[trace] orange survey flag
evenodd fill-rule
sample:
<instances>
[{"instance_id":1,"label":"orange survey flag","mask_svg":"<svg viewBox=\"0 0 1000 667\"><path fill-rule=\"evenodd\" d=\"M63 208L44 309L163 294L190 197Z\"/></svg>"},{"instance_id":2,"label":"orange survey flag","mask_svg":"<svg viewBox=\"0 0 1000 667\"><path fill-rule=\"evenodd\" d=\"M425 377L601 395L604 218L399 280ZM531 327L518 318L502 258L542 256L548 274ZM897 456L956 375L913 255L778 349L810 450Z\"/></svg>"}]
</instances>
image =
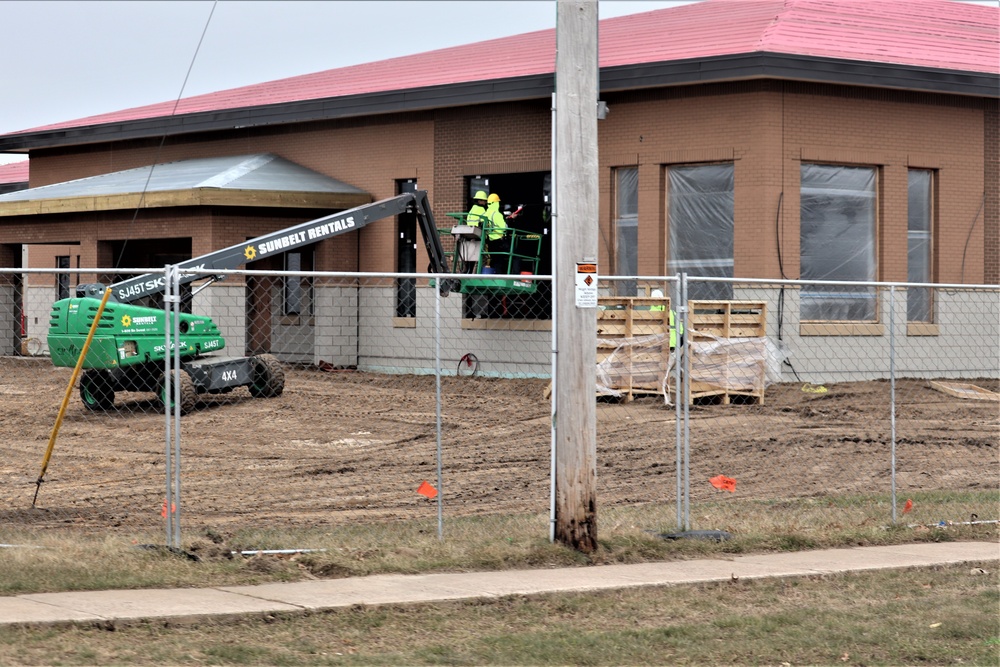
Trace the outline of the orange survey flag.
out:
<instances>
[{"instance_id":1,"label":"orange survey flag","mask_svg":"<svg viewBox=\"0 0 1000 667\"><path fill-rule=\"evenodd\" d=\"M417 493L425 496L430 499L435 498L438 494L437 488L435 488L426 481L423 481L419 487Z\"/></svg>"},{"instance_id":2,"label":"orange survey flag","mask_svg":"<svg viewBox=\"0 0 1000 667\"><path fill-rule=\"evenodd\" d=\"M907 513L912 510L913 505L913 501L911 499L907 499L903 509L903 514Z\"/></svg>"},{"instance_id":3,"label":"orange survey flag","mask_svg":"<svg viewBox=\"0 0 1000 667\"><path fill-rule=\"evenodd\" d=\"M710 483L717 489L724 490L731 492L735 492L736 480L720 474L710 479Z\"/></svg>"}]
</instances>

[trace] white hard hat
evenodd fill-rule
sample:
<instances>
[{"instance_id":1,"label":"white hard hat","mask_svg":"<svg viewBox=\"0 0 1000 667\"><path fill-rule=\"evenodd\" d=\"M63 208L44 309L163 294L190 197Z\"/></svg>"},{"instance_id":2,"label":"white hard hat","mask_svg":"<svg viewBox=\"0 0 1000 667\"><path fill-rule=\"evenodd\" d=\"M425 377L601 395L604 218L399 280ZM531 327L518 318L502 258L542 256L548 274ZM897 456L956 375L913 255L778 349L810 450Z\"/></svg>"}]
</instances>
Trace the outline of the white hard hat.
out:
<instances>
[{"instance_id":1,"label":"white hard hat","mask_svg":"<svg viewBox=\"0 0 1000 667\"><path fill-rule=\"evenodd\" d=\"M654 298L661 298L664 296L662 291L659 289L654 289L650 291L650 296Z\"/></svg>"}]
</instances>

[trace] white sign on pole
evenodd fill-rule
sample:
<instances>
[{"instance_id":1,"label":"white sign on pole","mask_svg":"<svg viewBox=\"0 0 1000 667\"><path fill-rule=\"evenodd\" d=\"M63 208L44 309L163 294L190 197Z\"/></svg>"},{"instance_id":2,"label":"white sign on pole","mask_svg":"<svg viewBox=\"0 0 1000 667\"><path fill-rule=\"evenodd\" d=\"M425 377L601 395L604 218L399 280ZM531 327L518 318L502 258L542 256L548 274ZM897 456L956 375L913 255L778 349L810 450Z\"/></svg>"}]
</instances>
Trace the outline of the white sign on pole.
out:
<instances>
[{"instance_id":1,"label":"white sign on pole","mask_svg":"<svg viewBox=\"0 0 1000 667\"><path fill-rule=\"evenodd\" d=\"M597 286L598 278L597 263L576 263L575 298L575 304L577 308L596 308L598 304L598 293Z\"/></svg>"}]
</instances>

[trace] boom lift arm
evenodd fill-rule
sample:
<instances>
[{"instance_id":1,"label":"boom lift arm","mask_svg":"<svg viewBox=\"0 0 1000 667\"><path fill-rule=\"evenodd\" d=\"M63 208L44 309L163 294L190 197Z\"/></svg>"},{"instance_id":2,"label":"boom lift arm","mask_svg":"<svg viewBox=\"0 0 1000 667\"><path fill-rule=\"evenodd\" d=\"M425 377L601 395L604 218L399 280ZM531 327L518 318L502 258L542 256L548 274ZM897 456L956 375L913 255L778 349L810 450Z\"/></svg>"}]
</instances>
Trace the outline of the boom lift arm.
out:
<instances>
[{"instance_id":1,"label":"boom lift arm","mask_svg":"<svg viewBox=\"0 0 1000 667\"><path fill-rule=\"evenodd\" d=\"M430 270L434 273L445 273L449 271L448 263L427 198L427 191L417 190L360 206L261 236L243 243L187 260L176 265L183 271L192 270L199 272L180 275L181 285L205 278L218 279L217 270L234 270L249 262L359 229L377 220L410 212L415 213L430 260ZM164 275L151 273L138 276L113 284L111 300L121 303L129 303L165 291ZM102 298L106 286L99 283L78 285L77 297ZM446 287L448 281L443 281L442 290Z\"/></svg>"}]
</instances>

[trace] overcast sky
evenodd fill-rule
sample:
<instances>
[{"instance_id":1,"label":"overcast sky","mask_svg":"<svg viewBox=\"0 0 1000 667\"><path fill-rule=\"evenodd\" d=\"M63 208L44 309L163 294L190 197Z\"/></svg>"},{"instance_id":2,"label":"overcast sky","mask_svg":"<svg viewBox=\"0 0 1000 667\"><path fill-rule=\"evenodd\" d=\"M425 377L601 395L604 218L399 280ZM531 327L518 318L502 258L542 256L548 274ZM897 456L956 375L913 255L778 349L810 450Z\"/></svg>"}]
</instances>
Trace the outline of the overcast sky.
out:
<instances>
[{"instance_id":1,"label":"overcast sky","mask_svg":"<svg viewBox=\"0 0 1000 667\"><path fill-rule=\"evenodd\" d=\"M0 2L0 59L3 75L0 109L0 134L175 99L182 93L186 97L313 72L554 27L557 10L555 0L477 1L270 1L200 0L186 1ZM599 0L601 19L685 4L691 0ZM0 155L0 163L23 159L23 155Z\"/></svg>"}]
</instances>

